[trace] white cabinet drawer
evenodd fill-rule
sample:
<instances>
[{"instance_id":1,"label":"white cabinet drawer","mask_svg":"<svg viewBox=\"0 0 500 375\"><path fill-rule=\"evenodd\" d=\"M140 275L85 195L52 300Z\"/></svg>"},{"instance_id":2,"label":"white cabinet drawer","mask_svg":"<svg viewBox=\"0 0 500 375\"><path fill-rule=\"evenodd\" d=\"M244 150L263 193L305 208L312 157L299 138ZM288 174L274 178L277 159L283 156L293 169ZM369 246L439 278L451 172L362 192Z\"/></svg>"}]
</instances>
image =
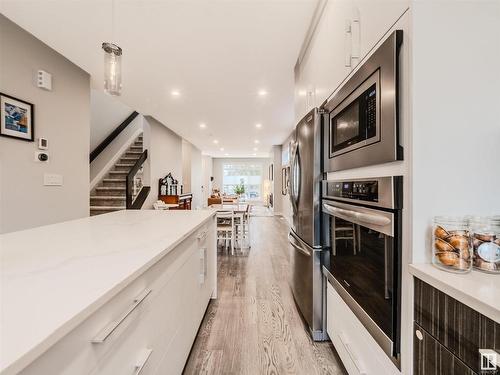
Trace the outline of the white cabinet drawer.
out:
<instances>
[{"instance_id":1,"label":"white cabinet drawer","mask_svg":"<svg viewBox=\"0 0 500 375\"><path fill-rule=\"evenodd\" d=\"M99 375L129 374L135 375L142 365L141 374L152 374L179 331L183 321L193 322L192 316L197 312L193 305L197 302L198 290L199 255L197 247L194 242L187 252L189 256L176 271L169 282L156 292L152 299L144 303L143 307L137 317L117 339L108 355L99 364L92 374Z\"/></svg>"},{"instance_id":2,"label":"white cabinet drawer","mask_svg":"<svg viewBox=\"0 0 500 375\"><path fill-rule=\"evenodd\" d=\"M400 372L353 313L348 306L342 299L329 282L327 282L327 332L343 363L346 369L350 375L377 375L379 374L392 375L400 374Z\"/></svg>"},{"instance_id":3,"label":"white cabinet drawer","mask_svg":"<svg viewBox=\"0 0 500 375\"><path fill-rule=\"evenodd\" d=\"M70 375L89 374L103 361L107 361L112 351L116 352L116 348L123 344L126 338L140 331L139 326L143 320L148 320L147 316L156 300L163 298L170 302L175 301L175 296L182 292L183 285L178 283L175 289L172 285L179 281L174 279L178 272L194 253L198 254L198 236L209 228L207 223L194 233L184 240L175 248L94 313L81 324L57 343L20 373L24 375L55 374L66 374ZM146 290L151 290L147 297L132 311L123 320L101 344L91 343L103 330L114 322L118 322L122 316L134 306L134 299ZM130 353L131 357L138 358L140 350L148 348L149 342L146 333L144 340L139 341L143 346L134 347L135 354ZM170 323L172 318L165 316L163 321ZM153 352L152 357L149 362L158 354ZM158 353L159 359L164 353ZM161 321L159 325L166 326ZM88 276L91 277L91 269Z\"/></svg>"}]
</instances>

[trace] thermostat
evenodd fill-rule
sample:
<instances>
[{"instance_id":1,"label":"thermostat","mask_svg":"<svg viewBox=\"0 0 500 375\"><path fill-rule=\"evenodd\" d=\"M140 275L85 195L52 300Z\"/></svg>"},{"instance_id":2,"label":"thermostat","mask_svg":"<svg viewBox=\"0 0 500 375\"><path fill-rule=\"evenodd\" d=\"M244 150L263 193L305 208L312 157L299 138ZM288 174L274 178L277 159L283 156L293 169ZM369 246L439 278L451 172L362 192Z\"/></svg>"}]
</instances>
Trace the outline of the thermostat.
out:
<instances>
[{"instance_id":1,"label":"thermostat","mask_svg":"<svg viewBox=\"0 0 500 375\"><path fill-rule=\"evenodd\" d=\"M37 75L37 87L50 91L52 90L52 76L51 74L47 72L42 70L38 70Z\"/></svg>"},{"instance_id":2,"label":"thermostat","mask_svg":"<svg viewBox=\"0 0 500 375\"><path fill-rule=\"evenodd\" d=\"M48 140L44 138L39 138L38 141L38 147L40 150L44 150L48 149Z\"/></svg>"}]
</instances>

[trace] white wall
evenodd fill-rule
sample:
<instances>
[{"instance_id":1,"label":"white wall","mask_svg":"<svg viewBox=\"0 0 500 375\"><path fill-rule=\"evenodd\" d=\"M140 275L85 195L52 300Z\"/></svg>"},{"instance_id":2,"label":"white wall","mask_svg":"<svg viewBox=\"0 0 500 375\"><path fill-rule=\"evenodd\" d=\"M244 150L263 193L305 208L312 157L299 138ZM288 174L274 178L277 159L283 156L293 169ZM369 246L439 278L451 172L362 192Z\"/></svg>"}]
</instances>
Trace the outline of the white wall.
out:
<instances>
[{"instance_id":1,"label":"white wall","mask_svg":"<svg viewBox=\"0 0 500 375\"><path fill-rule=\"evenodd\" d=\"M37 148L35 143L0 137L0 233L3 233L89 216L89 169L88 165L90 116L90 79L88 74L62 56L4 17L0 14L0 87L2 92L34 104L35 137L48 138L50 159L48 163L34 162L34 153ZM53 91L45 91L34 86L37 69L42 69L52 74L53 82ZM63 186L43 186L43 177L45 173L61 174L63 178Z\"/></svg>"},{"instance_id":2,"label":"white wall","mask_svg":"<svg viewBox=\"0 0 500 375\"><path fill-rule=\"evenodd\" d=\"M151 116L144 116L144 144L148 151L148 158L144 165L145 173L145 181L150 181L151 190L143 206L143 209L151 209L153 204L158 198L158 183L159 179L165 176L170 172L174 177L180 181L182 180L182 161L180 155L182 155L182 138Z\"/></svg>"},{"instance_id":3,"label":"white wall","mask_svg":"<svg viewBox=\"0 0 500 375\"><path fill-rule=\"evenodd\" d=\"M90 99L91 118L90 125L90 151L92 151L119 125L134 111L117 99L99 90L92 89ZM114 165L118 160L121 155L142 131L143 117L139 115L113 140L111 144L106 147L90 165L90 189L93 189Z\"/></svg>"},{"instance_id":4,"label":"white wall","mask_svg":"<svg viewBox=\"0 0 500 375\"><path fill-rule=\"evenodd\" d=\"M276 145L272 147L272 160L274 167L274 180L272 184L273 202L273 213L276 215L281 215L283 210L282 203L283 203L282 186L282 145Z\"/></svg>"},{"instance_id":5,"label":"white wall","mask_svg":"<svg viewBox=\"0 0 500 375\"><path fill-rule=\"evenodd\" d=\"M474 214L479 215L500 214L500 175L499 171L500 151L500 123L498 113L500 99L500 1L462 1L453 3L453 10L448 1L417 1L413 7L413 123L413 232L414 262L430 261L430 229L433 216Z\"/></svg>"},{"instance_id":6,"label":"white wall","mask_svg":"<svg viewBox=\"0 0 500 375\"><path fill-rule=\"evenodd\" d=\"M182 142L182 151L181 155L182 163L182 174L181 178L184 190L184 192L191 192L191 144L187 141L183 139Z\"/></svg>"},{"instance_id":7,"label":"white wall","mask_svg":"<svg viewBox=\"0 0 500 375\"><path fill-rule=\"evenodd\" d=\"M202 188L202 158L201 151L189 142L183 139L182 142L182 181L184 188L184 192L189 192L193 194L192 207L193 209L202 207L203 203Z\"/></svg>"},{"instance_id":8,"label":"white wall","mask_svg":"<svg viewBox=\"0 0 500 375\"><path fill-rule=\"evenodd\" d=\"M213 161L211 156L206 155L202 155L202 173L203 177L202 182L202 207L206 206L208 201L206 200L210 197L212 189L212 185L211 178L213 175Z\"/></svg>"},{"instance_id":9,"label":"white wall","mask_svg":"<svg viewBox=\"0 0 500 375\"><path fill-rule=\"evenodd\" d=\"M222 190L223 182L223 167L224 163L257 163L261 164L262 168L262 185L264 182L264 180L268 179L268 173L270 162L271 162L269 158L213 158L213 175L214 179L213 183L213 187Z\"/></svg>"},{"instance_id":10,"label":"white wall","mask_svg":"<svg viewBox=\"0 0 500 375\"><path fill-rule=\"evenodd\" d=\"M143 115L138 115L90 164L90 189L93 189L106 175L120 158L121 156L126 150L143 131ZM92 108L90 109L93 111L96 109ZM93 129L91 129L92 134Z\"/></svg>"},{"instance_id":11,"label":"white wall","mask_svg":"<svg viewBox=\"0 0 500 375\"><path fill-rule=\"evenodd\" d=\"M133 109L124 104L117 98L109 95L102 91L92 89L90 98L91 108L90 150L92 151L120 124L133 112Z\"/></svg>"}]
</instances>

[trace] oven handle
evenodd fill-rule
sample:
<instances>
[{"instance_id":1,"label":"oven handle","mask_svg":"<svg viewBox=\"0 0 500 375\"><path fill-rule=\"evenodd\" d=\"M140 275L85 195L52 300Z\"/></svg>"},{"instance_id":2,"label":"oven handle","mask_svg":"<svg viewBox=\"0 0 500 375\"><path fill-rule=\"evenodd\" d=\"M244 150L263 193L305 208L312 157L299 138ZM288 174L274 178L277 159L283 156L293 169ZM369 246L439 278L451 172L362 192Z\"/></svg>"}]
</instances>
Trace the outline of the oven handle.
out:
<instances>
[{"instance_id":1,"label":"oven handle","mask_svg":"<svg viewBox=\"0 0 500 375\"><path fill-rule=\"evenodd\" d=\"M363 223L380 226L384 226L389 224L392 222L389 218L379 215L362 213L351 210L342 209L325 203L323 203L323 210L327 213L333 215L342 215L350 218L357 222Z\"/></svg>"},{"instance_id":2,"label":"oven handle","mask_svg":"<svg viewBox=\"0 0 500 375\"><path fill-rule=\"evenodd\" d=\"M311 252L306 249L293 237L291 233L289 233L289 236L288 236L290 244L297 250L303 254L309 257L311 256Z\"/></svg>"}]
</instances>

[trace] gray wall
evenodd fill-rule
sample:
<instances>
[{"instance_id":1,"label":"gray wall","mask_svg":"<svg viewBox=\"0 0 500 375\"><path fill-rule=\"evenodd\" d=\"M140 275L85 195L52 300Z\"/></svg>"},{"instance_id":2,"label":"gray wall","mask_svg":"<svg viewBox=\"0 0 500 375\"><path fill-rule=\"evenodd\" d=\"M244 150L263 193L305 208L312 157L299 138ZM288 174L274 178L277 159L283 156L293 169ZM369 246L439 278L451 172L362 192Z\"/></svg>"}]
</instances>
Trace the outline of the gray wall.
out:
<instances>
[{"instance_id":1,"label":"gray wall","mask_svg":"<svg viewBox=\"0 0 500 375\"><path fill-rule=\"evenodd\" d=\"M39 163L34 161L34 154L37 148L35 143L0 137L0 233L4 233L88 216L89 212L89 166L88 162L90 117L90 79L88 74L0 14L0 87L2 92L34 104L35 137L48 138L50 159L49 163ZM36 87L35 82L36 73L39 68L53 74L53 91L45 91ZM44 173L62 174L64 181L63 186L43 186Z\"/></svg>"},{"instance_id":2,"label":"gray wall","mask_svg":"<svg viewBox=\"0 0 500 375\"><path fill-rule=\"evenodd\" d=\"M151 209L153 204L158 198L158 180L171 172L174 177L182 182L182 161L180 156L182 155L182 138L151 116L144 116L144 147L148 149L148 158L145 164L145 181L150 180L151 190L149 195L143 206L143 209Z\"/></svg>"}]
</instances>

